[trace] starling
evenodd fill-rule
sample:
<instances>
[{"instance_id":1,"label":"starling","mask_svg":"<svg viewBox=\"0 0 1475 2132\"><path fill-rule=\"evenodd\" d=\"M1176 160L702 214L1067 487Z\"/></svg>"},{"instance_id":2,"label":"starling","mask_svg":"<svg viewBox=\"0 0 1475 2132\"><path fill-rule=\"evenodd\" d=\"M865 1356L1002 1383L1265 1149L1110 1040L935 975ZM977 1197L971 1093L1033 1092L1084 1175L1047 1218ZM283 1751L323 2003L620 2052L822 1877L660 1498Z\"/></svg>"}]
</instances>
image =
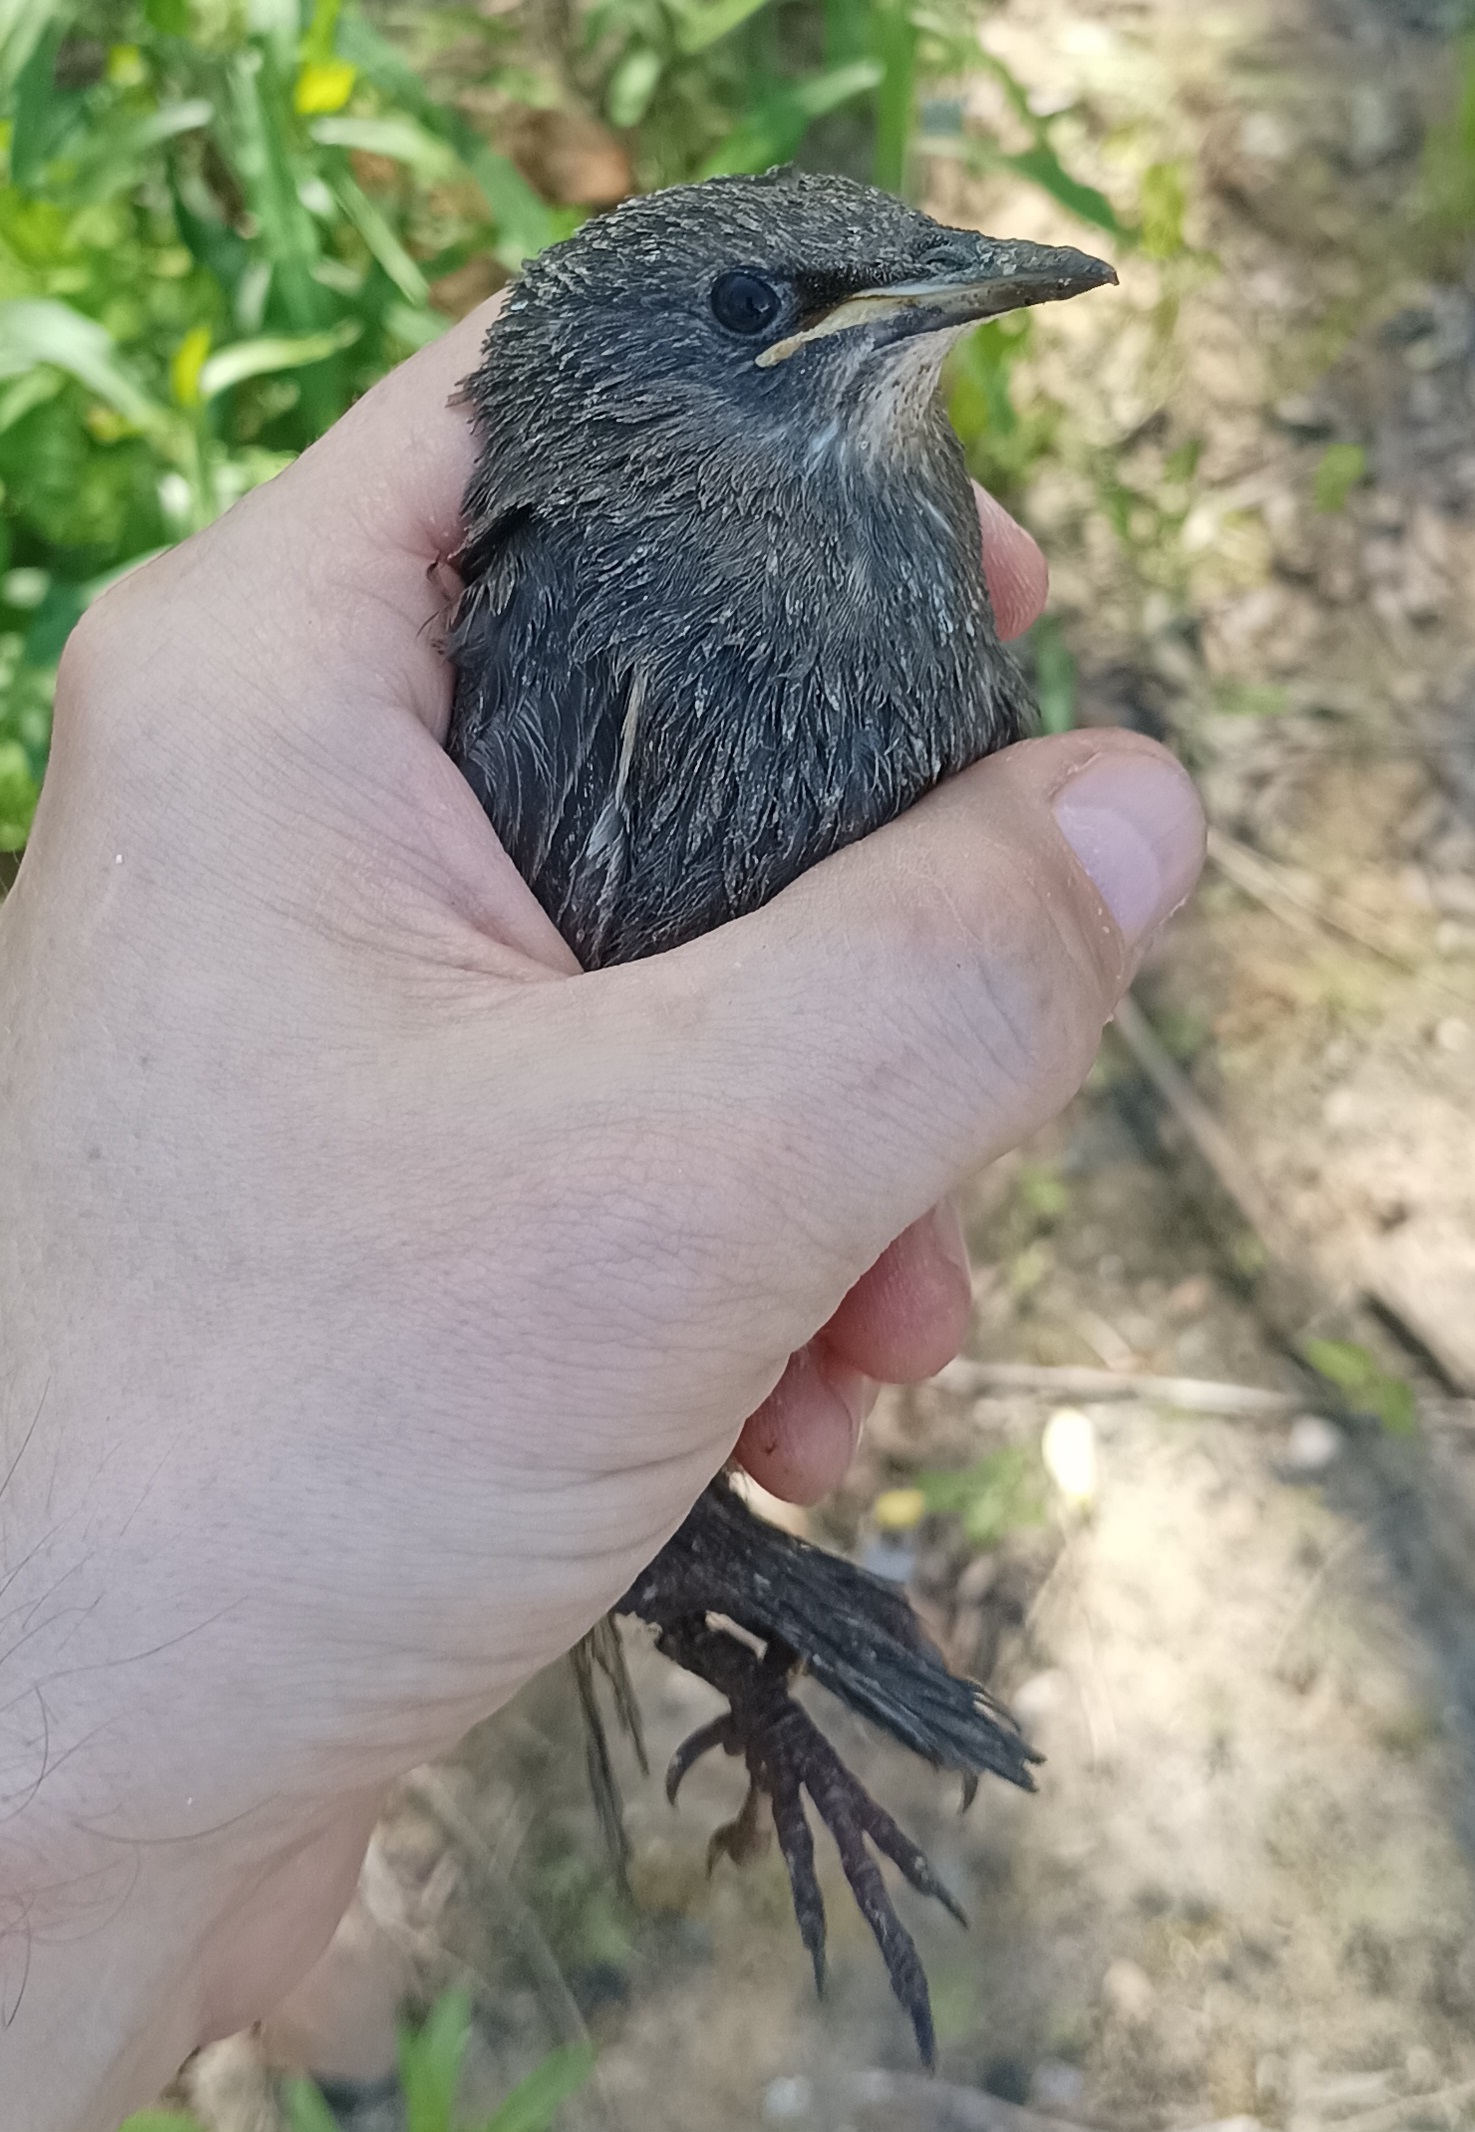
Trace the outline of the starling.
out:
<instances>
[{"instance_id":1,"label":"starling","mask_svg":"<svg viewBox=\"0 0 1475 2132\"><path fill-rule=\"evenodd\" d=\"M1021 736L1032 715L1026 683L999 641L983 576L976 502L937 388L947 348L982 319L1114 281L1111 268L1081 253L948 228L884 193L841 179L783 171L708 181L630 200L529 263L487 335L480 367L464 387L478 446L457 567L464 585L447 646L457 674L449 746L523 877L586 968L663 951L764 903L813 863L888 821L949 774ZM666 1780L671 1796L697 1755L719 1746L747 1761L749 1804L713 1844L737 1855L766 1807L787 1867L800 1931L822 1985L825 1929L804 1795L828 1828L928 2064L935 2049L925 1976L871 1851L891 1859L912 1884L962 1914L919 1850L853 1777L790 1688L801 1669L936 1766L961 1771L967 1797L984 1769L1029 1787L1030 1750L979 1685L952 1677L897 1588L758 1520L720 1477L616 1609L653 1625L661 1651L720 1690L729 1709L679 1749ZM593 1682L602 1671L636 1740L639 1724L611 1623L576 1655L598 1793L618 1842L618 1809Z\"/></svg>"}]
</instances>

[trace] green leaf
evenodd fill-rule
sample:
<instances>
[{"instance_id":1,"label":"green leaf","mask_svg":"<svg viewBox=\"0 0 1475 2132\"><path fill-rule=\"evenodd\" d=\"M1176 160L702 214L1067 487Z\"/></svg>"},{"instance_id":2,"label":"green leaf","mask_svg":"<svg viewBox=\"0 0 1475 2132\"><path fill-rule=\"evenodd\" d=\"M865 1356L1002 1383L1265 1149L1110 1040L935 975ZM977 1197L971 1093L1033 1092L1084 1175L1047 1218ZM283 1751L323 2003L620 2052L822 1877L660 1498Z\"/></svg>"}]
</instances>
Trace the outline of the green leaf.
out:
<instances>
[{"instance_id":1,"label":"green leaf","mask_svg":"<svg viewBox=\"0 0 1475 2132\"><path fill-rule=\"evenodd\" d=\"M1140 188L1141 241L1148 256L1157 259L1169 259L1185 249L1184 229L1187 207L1187 186L1182 165L1172 162L1156 162L1143 171Z\"/></svg>"},{"instance_id":2,"label":"green leaf","mask_svg":"<svg viewBox=\"0 0 1475 2132\"><path fill-rule=\"evenodd\" d=\"M1046 615L1036 622L1031 633L1036 690L1040 711L1040 723L1044 732L1054 734L1072 730L1075 724L1077 672L1076 662L1067 644L1058 618Z\"/></svg>"},{"instance_id":3,"label":"green leaf","mask_svg":"<svg viewBox=\"0 0 1475 2132\"><path fill-rule=\"evenodd\" d=\"M351 61L388 100L414 115L427 130L447 142L479 185L499 230L496 254L504 263L514 267L564 234L562 221L508 160L491 149L459 114L438 104L390 44L358 14L341 19L336 45L340 56Z\"/></svg>"},{"instance_id":4,"label":"green leaf","mask_svg":"<svg viewBox=\"0 0 1475 2132\"><path fill-rule=\"evenodd\" d=\"M340 14L341 0L314 0L310 23L302 41L301 58L305 64L326 64L333 57L335 34Z\"/></svg>"},{"instance_id":5,"label":"green leaf","mask_svg":"<svg viewBox=\"0 0 1475 2132\"><path fill-rule=\"evenodd\" d=\"M7 101L43 39L59 40L69 27L76 12L75 0L0 0L0 89Z\"/></svg>"},{"instance_id":6,"label":"green leaf","mask_svg":"<svg viewBox=\"0 0 1475 2132\"><path fill-rule=\"evenodd\" d=\"M10 146L10 173L12 182L25 191L33 188L49 160L61 151L70 132L82 117L83 100L79 93L59 90L55 77L55 65L65 28L59 19L40 37L15 82L14 117Z\"/></svg>"},{"instance_id":7,"label":"green leaf","mask_svg":"<svg viewBox=\"0 0 1475 2132\"><path fill-rule=\"evenodd\" d=\"M1027 89L1008 64L983 43L974 56L979 66L997 81L1013 114L1033 132L1039 133L1041 124L1030 103Z\"/></svg>"},{"instance_id":8,"label":"green leaf","mask_svg":"<svg viewBox=\"0 0 1475 2132\"><path fill-rule=\"evenodd\" d=\"M471 1999L465 1989L449 1991L436 2001L418 2032L402 2026L399 2045L400 2078L406 2105L407 2132L452 2132L456 2092L471 2031Z\"/></svg>"},{"instance_id":9,"label":"green leaf","mask_svg":"<svg viewBox=\"0 0 1475 2132\"><path fill-rule=\"evenodd\" d=\"M659 85L662 69L661 57L653 48L637 44L626 51L612 75L606 88L605 107L611 124L622 129L635 127L645 115Z\"/></svg>"},{"instance_id":10,"label":"green leaf","mask_svg":"<svg viewBox=\"0 0 1475 2132\"><path fill-rule=\"evenodd\" d=\"M200 398L205 401L249 378L306 366L326 359L356 340L362 332L361 321L351 319L317 334L297 336L265 336L229 345L208 358L200 369L198 383Z\"/></svg>"},{"instance_id":11,"label":"green leaf","mask_svg":"<svg viewBox=\"0 0 1475 2132\"><path fill-rule=\"evenodd\" d=\"M241 280L251 264L252 250L250 243L237 232L211 214L199 212L179 184L177 172L171 165L170 182L174 217L180 235L195 261L212 275L232 299Z\"/></svg>"},{"instance_id":12,"label":"green leaf","mask_svg":"<svg viewBox=\"0 0 1475 2132\"><path fill-rule=\"evenodd\" d=\"M676 45L685 56L693 56L720 40L768 4L768 0L680 0L673 10L676 16Z\"/></svg>"},{"instance_id":13,"label":"green leaf","mask_svg":"<svg viewBox=\"0 0 1475 2132\"><path fill-rule=\"evenodd\" d=\"M875 94L875 134L871 175L875 184L899 194L904 191L913 129L917 51L917 35L907 0L872 0L870 11L870 42L881 73Z\"/></svg>"},{"instance_id":14,"label":"green leaf","mask_svg":"<svg viewBox=\"0 0 1475 2132\"><path fill-rule=\"evenodd\" d=\"M1067 171L1053 148L1041 139L1033 148L1013 154L1000 154L995 158L998 164L1029 180L1085 223L1123 239L1129 234L1108 199L1099 190L1076 179Z\"/></svg>"},{"instance_id":15,"label":"green leaf","mask_svg":"<svg viewBox=\"0 0 1475 2132\"><path fill-rule=\"evenodd\" d=\"M459 175L462 166L455 150L412 117L398 114L380 117L326 116L315 119L309 129L313 139L322 144L372 153L406 165L430 183L443 182Z\"/></svg>"},{"instance_id":16,"label":"green leaf","mask_svg":"<svg viewBox=\"0 0 1475 2132\"><path fill-rule=\"evenodd\" d=\"M96 198L135 187L153 149L179 136L206 128L213 118L213 108L208 99L194 98L164 106L142 114L114 113L107 122L90 128L85 147L76 157L71 190Z\"/></svg>"},{"instance_id":17,"label":"green leaf","mask_svg":"<svg viewBox=\"0 0 1475 2132\"><path fill-rule=\"evenodd\" d=\"M1334 515L1344 509L1352 492L1365 479L1367 472L1367 453L1360 444L1340 442L1329 445L1318 462L1313 479L1313 494L1317 511Z\"/></svg>"},{"instance_id":18,"label":"green leaf","mask_svg":"<svg viewBox=\"0 0 1475 2132\"><path fill-rule=\"evenodd\" d=\"M226 73L229 96L227 122L235 169L259 226L255 247L272 264L274 293L294 331L312 331L323 324L323 302L311 272L322 250L314 221L299 196L297 171L287 131L287 98L275 63L268 49L258 48L234 56Z\"/></svg>"},{"instance_id":19,"label":"green leaf","mask_svg":"<svg viewBox=\"0 0 1475 2132\"><path fill-rule=\"evenodd\" d=\"M481 2132L547 2132L562 2105L588 2081L597 2057L592 2045L582 2043L558 2047L507 2097Z\"/></svg>"},{"instance_id":20,"label":"green leaf","mask_svg":"<svg viewBox=\"0 0 1475 2132\"><path fill-rule=\"evenodd\" d=\"M152 429L167 419L167 411L147 395L117 359L114 344L105 327L57 299L25 298L0 303L0 377L15 376L42 362L68 373L139 429Z\"/></svg>"},{"instance_id":21,"label":"green leaf","mask_svg":"<svg viewBox=\"0 0 1475 2132\"><path fill-rule=\"evenodd\" d=\"M1423 147L1422 188L1427 209L1435 227L1463 235L1475 227L1475 37L1465 37L1458 46L1458 75L1454 109L1429 127Z\"/></svg>"},{"instance_id":22,"label":"green leaf","mask_svg":"<svg viewBox=\"0 0 1475 2132\"><path fill-rule=\"evenodd\" d=\"M62 378L53 370L39 367L24 373L0 392L0 436L33 409L62 389Z\"/></svg>"},{"instance_id":23,"label":"green leaf","mask_svg":"<svg viewBox=\"0 0 1475 2132\"><path fill-rule=\"evenodd\" d=\"M428 303L429 291L426 276L401 243L385 216L345 170L332 179L332 189L345 213L357 229L373 257L409 304L423 309Z\"/></svg>"},{"instance_id":24,"label":"green leaf","mask_svg":"<svg viewBox=\"0 0 1475 2132\"><path fill-rule=\"evenodd\" d=\"M386 332L403 345L413 350L425 346L442 335L452 322L441 313L428 309L418 309L406 304L389 304L383 314L383 325Z\"/></svg>"},{"instance_id":25,"label":"green leaf","mask_svg":"<svg viewBox=\"0 0 1475 2132\"><path fill-rule=\"evenodd\" d=\"M130 2116L120 2128L120 2132L203 2132L196 2119L186 2113L160 2109L150 2109Z\"/></svg>"},{"instance_id":26,"label":"green leaf","mask_svg":"<svg viewBox=\"0 0 1475 2132\"><path fill-rule=\"evenodd\" d=\"M143 0L143 10L146 19L154 29L167 36L187 37L191 28L189 0Z\"/></svg>"},{"instance_id":27,"label":"green leaf","mask_svg":"<svg viewBox=\"0 0 1475 2132\"><path fill-rule=\"evenodd\" d=\"M1355 1409L1374 1415L1391 1435L1411 1435L1417 1430L1416 1405L1411 1387L1403 1380L1386 1372L1366 1348L1356 1343L1307 1338L1300 1346L1303 1357L1315 1372L1337 1388Z\"/></svg>"},{"instance_id":28,"label":"green leaf","mask_svg":"<svg viewBox=\"0 0 1475 2132\"><path fill-rule=\"evenodd\" d=\"M290 2132L342 2132L341 2122L325 2101L315 2082L305 2078L295 2078L284 2083L281 2097Z\"/></svg>"},{"instance_id":29,"label":"green leaf","mask_svg":"<svg viewBox=\"0 0 1475 2132\"><path fill-rule=\"evenodd\" d=\"M1047 1512L1047 1497L1041 1461L1033 1445L1006 1445L959 1472L925 1471L916 1475L916 1484L924 1496L929 1512L957 1514L972 1547L981 1550L997 1545L1010 1531L1042 1523Z\"/></svg>"},{"instance_id":30,"label":"green leaf","mask_svg":"<svg viewBox=\"0 0 1475 2132\"><path fill-rule=\"evenodd\" d=\"M789 160L795 153L811 121L874 89L882 77L878 63L866 60L814 74L788 85L766 98L706 161L697 174L702 177L760 170Z\"/></svg>"}]
</instances>

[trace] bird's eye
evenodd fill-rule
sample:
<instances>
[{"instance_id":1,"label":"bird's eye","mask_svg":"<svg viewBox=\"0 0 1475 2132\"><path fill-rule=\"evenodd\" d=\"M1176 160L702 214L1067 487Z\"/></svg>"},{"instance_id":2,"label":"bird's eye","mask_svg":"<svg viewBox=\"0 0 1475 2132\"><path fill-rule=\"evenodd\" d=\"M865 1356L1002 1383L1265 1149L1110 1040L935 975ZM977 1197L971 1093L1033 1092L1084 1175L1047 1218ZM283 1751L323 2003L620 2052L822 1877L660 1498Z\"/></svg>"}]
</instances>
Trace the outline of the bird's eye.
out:
<instances>
[{"instance_id":1,"label":"bird's eye","mask_svg":"<svg viewBox=\"0 0 1475 2132\"><path fill-rule=\"evenodd\" d=\"M739 270L722 274L713 285L710 298L712 311L719 324L730 331L747 336L755 335L772 323L780 311L782 299L772 285L755 273Z\"/></svg>"}]
</instances>

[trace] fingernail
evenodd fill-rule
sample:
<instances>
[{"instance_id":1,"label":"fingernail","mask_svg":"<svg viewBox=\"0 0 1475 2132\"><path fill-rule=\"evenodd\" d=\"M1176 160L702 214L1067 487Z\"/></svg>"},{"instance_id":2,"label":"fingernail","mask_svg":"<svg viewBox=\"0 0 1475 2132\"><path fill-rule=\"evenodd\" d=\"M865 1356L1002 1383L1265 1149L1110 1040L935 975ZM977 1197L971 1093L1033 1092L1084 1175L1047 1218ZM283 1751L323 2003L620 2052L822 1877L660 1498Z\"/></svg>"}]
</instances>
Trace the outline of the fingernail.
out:
<instances>
[{"instance_id":1,"label":"fingernail","mask_svg":"<svg viewBox=\"0 0 1475 2132\"><path fill-rule=\"evenodd\" d=\"M971 1292L972 1272L968 1247L958 1210L951 1199L944 1199L936 1204L922 1222L928 1244L944 1268L960 1274Z\"/></svg>"},{"instance_id":2,"label":"fingernail","mask_svg":"<svg viewBox=\"0 0 1475 2132\"><path fill-rule=\"evenodd\" d=\"M1204 821L1198 798L1186 773L1171 758L1134 752L1104 754L1091 759L1054 797L1053 809L1062 833L1098 890L1128 943L1138 945L1185 900L1199 874L1204 854Z\"/></svg>"},{"instance_id":3,"label":"fingernail","mask_svg":"<svg viewBox=\"0 0 1475 2132\"><path fill-rule=\"evenodd\" d=\"M858 1445L865 1423L874 1407L880 1389L876 1380L840 1362L831 1354L826 1359L823 1373L833 1392L838 1396L850 1420L852 1435L852 1450Z\"/></svg>"}]
</instances>

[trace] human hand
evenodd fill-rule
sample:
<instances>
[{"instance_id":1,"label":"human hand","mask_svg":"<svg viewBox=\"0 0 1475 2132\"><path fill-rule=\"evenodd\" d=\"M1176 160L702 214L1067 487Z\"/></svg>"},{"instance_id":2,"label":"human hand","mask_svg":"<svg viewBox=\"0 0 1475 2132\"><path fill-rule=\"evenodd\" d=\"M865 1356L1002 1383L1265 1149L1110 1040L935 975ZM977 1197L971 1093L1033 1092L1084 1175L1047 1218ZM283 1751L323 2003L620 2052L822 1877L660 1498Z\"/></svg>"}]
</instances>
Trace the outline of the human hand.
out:
<instances>
[{"instance_id":1,"label":"human hand","mask_svg":"<svg viewBox=\"0 0 1475 2132\"><path fill-rule=\"evenodd\" d=\"M1091 732L1021 746L954 781L897 824L821 866L761 912L667 957L579 975L439 745L449 707L432 565L452 549L471 440L448 395L473 364L484 319L469 321L387 380L285 476L100 600L67 649L52 762L31 848L0 921L0 1537L6 1629L0 1661L0 1998L8 2107L29 2132L111 2125L204 2038L255 2019L312 1963L347 1900L385 1785L482 1717L616 1599L734 1447L768 1485L807 1495L834 1476L853 1442L867 1377L929 1369L957 1342L966 1308L965 1268L927 1208L1058 1109L1079 1084L1145 938L1189 890L1200 856L1200 818L1183 772L1146 741ZM1035 555L990 517L984 523L1001 610L1028 611Z\"/></svg>"}]
</instances>

